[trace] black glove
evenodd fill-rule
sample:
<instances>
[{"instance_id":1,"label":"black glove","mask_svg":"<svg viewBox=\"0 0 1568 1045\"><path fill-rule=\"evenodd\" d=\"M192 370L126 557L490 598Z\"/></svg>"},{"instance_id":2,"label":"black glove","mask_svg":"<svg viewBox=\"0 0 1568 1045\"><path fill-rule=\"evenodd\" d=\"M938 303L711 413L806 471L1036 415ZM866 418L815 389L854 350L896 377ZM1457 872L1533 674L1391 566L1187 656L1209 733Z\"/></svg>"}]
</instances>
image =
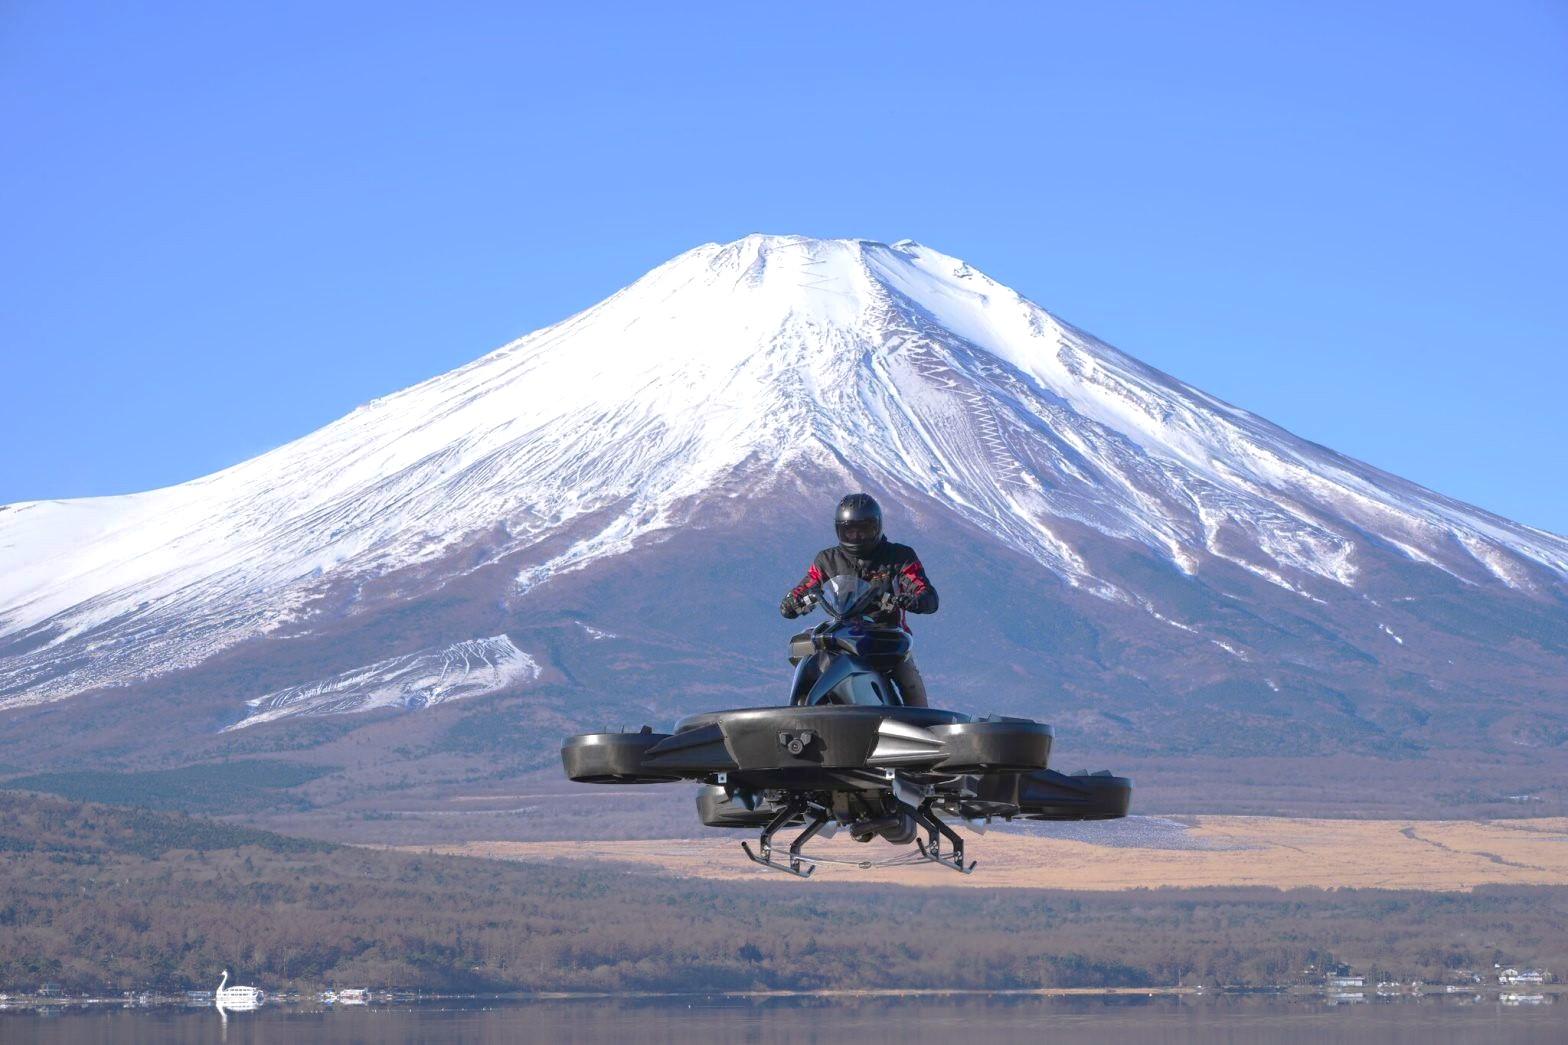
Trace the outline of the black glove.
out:
<instances>
[{"instance_id":1,"label":"black glove","mask_svg":"<svg viewBox=\"0 0 1568 1045\"><path fill-rule=\"evenodd\" d=\"M780 611L782 616L787 619L794 619L802 614L801 608L795 596L791 593L786 595L782 600L780 606Z\"/></svg>"},{"instance_id":2,"label":"black glove","mask_svg":"<svg viewBox=\"0 0 1568 1045\"><path fill-rule=\"evenodd\" d=\"M887 593L882 597L880 608L882 612L890 612L896 610L907 610L916 602L916 597L908 592L902 591L895 593Z\"/></svg>"}]
</instances>

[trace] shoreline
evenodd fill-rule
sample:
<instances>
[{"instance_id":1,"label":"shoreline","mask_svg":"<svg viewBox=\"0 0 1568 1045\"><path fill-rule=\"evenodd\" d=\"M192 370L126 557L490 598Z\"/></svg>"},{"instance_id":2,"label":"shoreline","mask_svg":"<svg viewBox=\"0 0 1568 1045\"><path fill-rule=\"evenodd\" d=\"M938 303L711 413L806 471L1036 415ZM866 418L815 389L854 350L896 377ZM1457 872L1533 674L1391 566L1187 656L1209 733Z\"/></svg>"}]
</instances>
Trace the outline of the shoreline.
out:
<instances>
[{"instance_id":1,"label":"shoreline","mask_svg":"<svg viewBox=\"0 0 1568 1045\"><path fill-rule=\"evenodd\" d=\"M743 990L426 992L403 989L375 993L398 994L403 997L377 997L362 1003L323 1003L312 996L265 1002L263 1007L321 1010L428 1004L459 1001L523 1004L546 1001L725 999L743 1000L806 999L956 998L1189 997L1198 998L1259 996L1317 998L1359 995L1364 1000L1460 999L1521 994L1556 996L1568 995L1568 983L1478 985L1472 989L1449 991L1440 985L1423 985L1422 989L1381 992L1372 987L1346 989L1317 984L1289 984L1264 987L1214 986L975 988L907 987ZM45 998L25 996L0 1000L0 1013L51 1008L113 1006L134 1009L170 1008L207 1009L216 1007L211 1000L195 1002L180 994L147 993L145 1002L118 995Z\"/></svg>"}]
</instances>

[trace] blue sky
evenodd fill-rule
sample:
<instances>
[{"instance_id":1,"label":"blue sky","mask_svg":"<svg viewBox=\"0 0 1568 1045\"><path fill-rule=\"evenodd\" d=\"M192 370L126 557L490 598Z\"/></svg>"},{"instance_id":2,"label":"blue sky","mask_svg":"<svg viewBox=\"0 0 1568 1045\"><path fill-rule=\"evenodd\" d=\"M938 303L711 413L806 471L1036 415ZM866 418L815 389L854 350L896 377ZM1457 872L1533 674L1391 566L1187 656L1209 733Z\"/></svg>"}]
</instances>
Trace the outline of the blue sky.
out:
<instances>
[{"instance_id":1,"label":"blue sky","mask_svg":"<svg viewBox=\"0 0 1568 1045\"><path fill-rule=\"evenodd\" d=\"M711 5L95 4L12 0L0 19L0 502L133 491L194 478L300 436L370 398L443 371L592 303L685 248L754 231L919 240L961 257L1129 353L1316 441L1524 522L1568 534L1568 5L1559 2Z\"/></svg>"}]
</instances>

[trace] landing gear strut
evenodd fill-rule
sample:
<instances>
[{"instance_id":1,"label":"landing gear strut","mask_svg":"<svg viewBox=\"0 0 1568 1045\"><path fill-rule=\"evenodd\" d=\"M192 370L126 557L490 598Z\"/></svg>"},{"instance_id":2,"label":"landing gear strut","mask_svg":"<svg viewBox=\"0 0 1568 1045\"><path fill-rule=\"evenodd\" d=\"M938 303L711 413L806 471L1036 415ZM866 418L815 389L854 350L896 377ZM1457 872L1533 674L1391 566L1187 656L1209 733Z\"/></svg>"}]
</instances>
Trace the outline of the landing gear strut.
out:
<instances>
[{"instance_id":1,"label":"landing gear strut","mask_svg":"<svg viewBox=\"0 0 1568 1045\"><path fill-rule=\"evenodd\" d=\"M955 870L963 874L970 874L978 861L970 861L966 867L964 857L964 843L962 837L937 816L930 799L922 804L915 814L916 822L926 829L928 836L926 840L916 839L915 844L924 859ZM950 843L950 852L944 855L941 848L941 840L944 836Z\"/></svg>"},{"instance_id":2,"label":"landing gear strut","mask_svg":"<svg viewBox=\"0 0 1568 1045\"><path fill-rule=\"evenodd\" d=\"M829 823L830 817L827 811L816 807L812 820L790 845L788 867L773 860L772 836L797 816L802 816L812 809L805 800L796 797L786 804L762 831L759 840L760 856L753 852L748 843L741 842L742 848L748 858L759 865L803 878L809 878L815 869L815 860L801 854L801 848Z\"/></svg>"}]
</instances>

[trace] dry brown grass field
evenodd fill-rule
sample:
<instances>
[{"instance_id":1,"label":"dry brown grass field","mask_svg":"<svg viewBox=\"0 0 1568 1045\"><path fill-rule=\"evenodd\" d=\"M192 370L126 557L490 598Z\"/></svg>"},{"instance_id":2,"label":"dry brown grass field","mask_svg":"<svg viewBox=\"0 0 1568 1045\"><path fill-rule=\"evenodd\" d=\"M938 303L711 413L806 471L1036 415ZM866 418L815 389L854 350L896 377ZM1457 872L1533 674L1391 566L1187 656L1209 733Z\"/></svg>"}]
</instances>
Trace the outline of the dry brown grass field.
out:
<instances>
[{"instance_id":1,"label":"dry brown grass field","mask_svg":"<svg viewBox=\"0 0 1568 1045\"><path fill-rule=\"evenodd\" d=\"M1223 816L1198 816L1154 823L1153 829L1112 834L1113 845L1095 839L1095 824L1078 827L1073 838L1043 836L1014 829L967 835L970 857L980 860L976 873L967 877L932 865L863 868L843 863L819 863L816 878L838 881L931 886L1039 888L1087 890L1222 886L1339 887L1467 891L1488 884L1568 885L1568 818L1485 821L1342 820ZM730 840L721 838L551 842L482 841L434 847L436 852L532 861L567 860L615 861L662 869L673 875L730 880L789 880L746 861L737 844L749 832ZM881 841L860 845L842 835L810 847L817 855L845 861L880 860L895 854Z\"/></svg>"}]
</instances>

